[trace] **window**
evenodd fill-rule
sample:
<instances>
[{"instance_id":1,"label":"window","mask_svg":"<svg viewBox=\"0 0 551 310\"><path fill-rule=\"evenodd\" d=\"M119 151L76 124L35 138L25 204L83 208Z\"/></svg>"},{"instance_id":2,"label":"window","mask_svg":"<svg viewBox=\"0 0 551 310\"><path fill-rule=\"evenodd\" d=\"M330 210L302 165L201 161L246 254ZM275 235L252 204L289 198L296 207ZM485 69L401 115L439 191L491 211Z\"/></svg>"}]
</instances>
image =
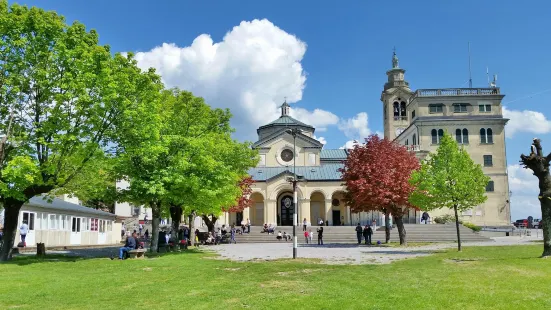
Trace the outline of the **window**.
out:
<instances>
[{"instance_id":1,"label":"window","mask_svg":"<svg viewBox=\"0 0 551 310\"><path fill-rule=\"evenodd\" d=\"M491 105L479 105L479 112L491 112Z\"/></svg>"},{"instance_id":2,"label":"window","mask_svg":"<svg viewBox=\"0 0 551 310\"><path fill-rule=\"evenodd\" d=\"M107 232L111 232L112 230L112 222L110 221L105 222L107 223L106 226L107 226L106 228Z\"/></svg>"},{"instance_id":3,"label":"window","mask_svg":"<svg viewBox=\"0 0 551 310\"><path fill-rule=\"evenodd\" d=\"M493 162L492 155L483 155L484 165L486 167L491 167L493 166Z\"/></svg>"},{"instance_id":4,"label":"window","mask_svg":"<svg viewBox=\"0 0 551 310\"><path fill-rule=\"evenodd\" d=\"M89 219L87 218L82 218L81 221L82 231L88 231L90 227L89 223Z\"/></svg>"},{"instance_id":5,"label":"window","mask_svg":"<svg viewBox=\"0 0 551 310\"><path fill-rule=\"evenodd\" d=\"M393 104L393 108L394 118L395 120L399 118L400 111L399 110L399 104L398 102L394 102Z\"/></svg>"},{"instance_id":6,"label":"window","mask_svg":"<svg viewBox=\"0 0 551 310\"><path fill-rule=\"evenodd\" d=\"M417 145L417 139L416 134L413 134L412 143L412 145Z\"/></svg>"},{"instance_id":7,"label":"window","mask_svg":"<svg viewBox=\"0 0 551 310\"><path fill-rule=\"evenodd\" d=\"M412 119L415 118L415 111L414 109L411 113L411 117Z\"/></svg>"},{"instance_id":8,"label":"window","mask_svg":"<svg viewBox=\"0 0 551 310\"><path fill-rule=\"evenodd\" d=\"M105 231L105 220L99 220L99 231L100 233L104 233Z\"/></svg>"},{"instance_id":9,"label":"window","mask_svg":"<svg viewBox=\"0 0 551 310\"><path fill-rule=\"evenodd\" d=\"M406 109L406 104L403 100L400 104L401 110L401 114L399 115L403 118L401 119L407 118Z\"/></svg>"},{"instance_id":10,"label":"window","mask_svg":"<svg viewBox=\"0 0 551 310\"><path fill-rule=\"evenodd\" d=\"M494 192L494 181L489 181L486 187L486 192Z\"/></svg>"},{"instance_id":11,"label":"window","mask_svg":"<svg viewBox=\"0 0 551 310\"><path fill-rule=\"evenodd\" d=\"M72 220L72 232L80 232L81 230L81 219L76 217L73 217Z\"/></svg>"},{"instance_id":12,"label":"window","mask_svg":"<svg viewBox=\"0 0 551 310\"><path fill-rule=\"evenodd\" d=\"M432 104L434 105L429 105L429 113L442 113L443 111L443 105L441 104Z\"/></svg>"},{"instance_id":13,"label":"window","mask_svg":"<svg viewBox=\"0 0 551 310\"><path fill-rule=\"evenodd\" d=\"M454 104L454 112L457 113L463 113L467 112L467 108L468 104Z\"/></svg>"},{"instance_id":14,"label":"window","mask_svg":"<svg viewBox=\"0 0 551 310\"><path fill-rule=\"evenodd\" d=\"M440 141L443 137L444 133L443 129L437 129L439 130L433 129L431 132L431 136L432 140L431 143L434 144L439 144Z\"/></svg>"},{"instance_id":15,"label":"window","mask_svg":"<svg viewBox=\"0 0 551 310\"><path fill-rule=\"evenodd\" d=\"M480 143L483 144L492 144L493 142L493 133L491 128L486 128L488 129L482 128L480 130Z\"/></svg>"},{"instance_id":16,"label":"window","mask_svg":"<svg viewBox=\"0 0 551 310\"><path fill-rule=\"evenodd\" d=\"M90 224L91 222L90 226L90 230L93 231L98 231L98 220L96 217L95 219L91 219Z\"/></svg>"},{"instance_id":17,"label":"window","mask_svg":"<svg viewBox=\"0 0 551 310\"><path fill-rule=\"evenodd\" d=\"M456 129L456 140L458 144L467 144L469 143L468 134L468 130L465 128L461 130L460 128Z\"/></svg>"},{"instance_id":18,"label":"window","mask_svg":"<svg viewBox=\"0 0 551 310\"><path fill-rule=\"evenodd\" d=\"M57 220L57 215L53 214L50 214L49 217L49 229L52 230L58 229Z\"/></svg>"}]
</instances>

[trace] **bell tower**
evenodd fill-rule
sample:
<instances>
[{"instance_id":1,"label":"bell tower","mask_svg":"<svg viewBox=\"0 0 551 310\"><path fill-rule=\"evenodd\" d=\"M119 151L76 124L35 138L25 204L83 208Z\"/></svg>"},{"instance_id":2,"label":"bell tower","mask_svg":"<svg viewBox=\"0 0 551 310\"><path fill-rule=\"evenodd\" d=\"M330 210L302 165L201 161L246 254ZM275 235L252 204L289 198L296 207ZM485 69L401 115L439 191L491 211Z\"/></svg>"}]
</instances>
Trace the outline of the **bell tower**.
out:
<instances>
[{"instance_id":1,"label":"bell tower","mask_svg":"<svg viewBox=\"0 0 551 310\"><path fill-rule=\"evenodd\" d=\"M404 130L409 126L410 118L408 115L407 105L410 97L413 94L409 87L409 83L405 79L405 70L399 67L399 60L394 49L392 60L392 68L386 72L387 76L387 81L384 85L384 88L381 95L381 100L383 104L384 130L384 137L393 140Z\"/></svg>"}]
</instances>

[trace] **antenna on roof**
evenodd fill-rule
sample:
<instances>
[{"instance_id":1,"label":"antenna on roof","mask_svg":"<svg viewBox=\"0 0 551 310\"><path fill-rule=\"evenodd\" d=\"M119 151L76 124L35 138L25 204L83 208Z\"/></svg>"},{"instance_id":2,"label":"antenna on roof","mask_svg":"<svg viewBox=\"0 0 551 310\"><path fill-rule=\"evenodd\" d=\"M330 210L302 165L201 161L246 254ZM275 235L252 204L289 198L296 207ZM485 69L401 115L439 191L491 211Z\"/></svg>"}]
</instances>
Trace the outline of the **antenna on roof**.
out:
<instances>
[{"instance_id":1,"label":"antenna on roof","mask_svg":"<svg viewBox=\"0 0 551 310\"><path fill-rule=\"evenodd\" d=\"M472 88L472 82L471 65L471 55L470 42L468 42L468 51L469 67L469 88Z\"/></svg>"},{"instance_id":2,"label":"antenna on roof","mask_svg":"<svg viewBox=\"0 0 551 310\"><path fill-rule=\"evenodd\" d=\"M490 84L489 71L488 67L487 66L487 73L486 71L487 77L487 81L488 85L492 85Z\"/></svg>"}]
</instances>

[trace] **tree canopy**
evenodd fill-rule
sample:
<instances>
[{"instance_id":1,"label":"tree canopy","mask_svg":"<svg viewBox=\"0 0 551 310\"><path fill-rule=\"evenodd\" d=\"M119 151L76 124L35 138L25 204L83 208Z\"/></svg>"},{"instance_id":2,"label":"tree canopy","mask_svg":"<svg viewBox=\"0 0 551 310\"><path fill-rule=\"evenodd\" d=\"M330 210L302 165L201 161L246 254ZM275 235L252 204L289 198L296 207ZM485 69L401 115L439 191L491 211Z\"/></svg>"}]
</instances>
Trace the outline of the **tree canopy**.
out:
<instances>
[{"instance_id":1,"label":"tree canopy","mask_svg":"<svg viewBox=\"0 0 551 310\"><path fill-rule=\"evenodd\" d=\"M412 207L408 199L414 187L409 181L412 172L419 168L419 162L413 153L409 151L405 147L387 139L382 139L376 135L371 135L366 139L366 143L355 145L345 162L342 171L342 178L345 183L348 192L345 198L352 209L356 212L375 210L385 212L386 216L391 213L399 229L401 245L407 242L402 220L403 215L408 213L408 209Z\"/></svg>"},{"instance_id":2,"label":"tree canopy","mask_svg":"<svg viewBox=\"0 0 551 310\"><path fill-rule=\"evenodd\" d=\"M455 140L447 132L442 139L435 153L429 154L427 159L421 164L421 169L412 175L411 183L416 189L412 194L410 198L411 203L423 210L431 210L443 208L453 209L455 213L458 239L458 249L461 250L461 244L460 240L458 211L468 210L487 201L485 190L490 178L484 174L480 165L474 163L467 151L462 147L460 148Z\"/></svg>"},{"instance_id":3,"label":"tree canopy","mask_svg":"<svg viewBox=\"0 0 551 310\"><path fill-rule=\"evenodd\" d=\"M16 230L18 213L23 203L34 196L48 193L69 183L89 165L109 151L120 124L149 100L150 90L160 91L160 78L151 72L142 72L131 57L112 56L109 46L99 46L98 35L94 30L89 31L80 23L66 24L64 18L54 12L14 4L9 7L6 0L0 0L0 131L3 136L0 142L0 201L6 209L4 230L6 243L0 255L0 260L6 260L10 255Z\"/></svg>"}]
</instances>

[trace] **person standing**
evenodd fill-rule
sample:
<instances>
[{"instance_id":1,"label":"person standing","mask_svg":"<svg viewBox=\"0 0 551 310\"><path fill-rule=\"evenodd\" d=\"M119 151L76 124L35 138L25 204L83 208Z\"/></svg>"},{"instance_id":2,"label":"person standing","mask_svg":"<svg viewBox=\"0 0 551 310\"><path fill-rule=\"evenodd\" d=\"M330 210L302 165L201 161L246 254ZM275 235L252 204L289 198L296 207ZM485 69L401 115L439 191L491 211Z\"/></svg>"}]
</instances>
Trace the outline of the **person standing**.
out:
<instances>
[{"instance_id":1,"label":"person standing","mask_svg":"<svg viewBox=\"0 0 551 310\"><path fill-rule=\"evenodd\" d=\"M231 231L231 240L235 245L236 243L235 237L236 231L235 227L233 224L231 227L230 233Z\"/></svg>"},{"instance_id":2,"label":"person standing","mask_svg":"<svg viewBox=\"0 0 551 310\"><path fill-rule=\"evenodd\" d=\"M304 232L305 242L307 245L309 242L309 233L310 232L306 231Z\"/></svg>"},{"instance_id":3,"label":"person standing","mask_svg":"<svg viewBox=\"0 0 551 310\"><path fill-rule=\"evenodd\" d=\"M361 244L362 238L362 234L363 230L360 224L361 223L358 223L355 229L357 236L358 244Z\"/></svg>"},{"instance_id":4,"label":"person standing","mask_svg":"<svg viewBox=\"0 0 551 310\"><path fill-rule=\"evenodd\" d=\"M250 234L251 223L249 219L247 219L247 233Z\"/></svg>"},{"instance_id":5,"label":"person standing","mask_svg":"<svg viewBox=\"0 0 551 310\"><path fill-rule=\"evenodd\" d=\"M147 226L148 222L148 216L149 215L145 214L144 218L144 222Z\"/></svg>"},{"instance_id":6,"label":"person standing","mask_svg":"<svg viewBox=\"0 0 551 310\"><path fill-rule=\"evenodd\" d=\"M143 226L140 222L139 227L139 235L141 238L143 227Z\"/></svg>"},{"instance_id":7,"label":"person standing","mask_svg":"<svg viewBox=\"0 0 551 310\"><path fill-rule=\"evenodd\" d=\"M313 241L313 234L312 229L309 229L308 234L308 238L311 245Z\"/></svg>"},{"instance_id":8,"label":"person standing","mask_svg":"<svg viewBox=\"0 0 551 310\"><path fill-rule=\"evenodd\" d=\"M306 232L307 230L307 221L305 217L303 220L303 231Z\"/></svg>"},{"instance_id":9,"label":"person standing","mask_svg":"<svg viewBox=\"0 0 551 310\"><path fill-rule=\"evenodd\" d=\"M323 245L323 228L322 226L317 229L318 237L318 245Z\"/></svg>"},{"instance_id":10,"label":"person standing","mask_svg":"<svg viewBox=\"0 0 551 310\"><path fill-rule=\"evenodd\" d=\"M25 239L26 241L26 236L28 232L29 228L26 219L22 224L19 229L20 231L20 235L21 243L23 243L23 246L26 246Z\"/></svg>"},{"instance_id":11,"label":"person standing","mask_svg":"<svg viewBox=\"0 0 551 310\"><path fill-rule=\"evenodd\" d=\"M371 236L373 232L372 231L371 227L369 225L365 225L364 229L363 230L363 234L365 242L366 245L371 244Z\"/></svg>"},{"instance_id":12,"label":"person standing","mask_svg":"<svg viewBox=\"0 0 551 310\"><path fill-rule=\"evenodd\" d=\"M126 232L126 226L123 220L121 227L121 238L123 238L125 236Z\"/></svg>"},{"instance_id":13,"label":"person standing","mask_svg":"<svg viewBox=\"0 0 551 310\"><path fill-rule=\"evenodd\" d=\"M421 222L424 222L424 224L428 224L429 218L430 218L429 214L425 211L426 212L423 212L421 220Z\"/></svg>"}]
</instances>

